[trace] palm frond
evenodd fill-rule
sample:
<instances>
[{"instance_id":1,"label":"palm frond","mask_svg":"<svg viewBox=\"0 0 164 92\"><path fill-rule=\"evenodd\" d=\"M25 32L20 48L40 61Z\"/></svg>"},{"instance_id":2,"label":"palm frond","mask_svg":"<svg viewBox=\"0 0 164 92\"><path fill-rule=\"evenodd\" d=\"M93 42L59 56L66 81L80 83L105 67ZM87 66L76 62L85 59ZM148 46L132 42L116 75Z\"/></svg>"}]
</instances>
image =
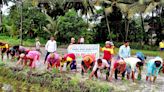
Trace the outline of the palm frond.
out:
<instances>
[{"instance_id":1,"label":"palm frond","mask_svg":"<svg viewBox=\"0 0 164 92\"><path fill-rule=\"evenodd\" d=\"M105 12L108 16L108 14L113 12L112 5L111 7L105 8Z\"/></svg>"},{"instance_id":2,"label":"palm frond","mask_svg":"<svg viewBox=\"0 0 164 92\"><path fill-rule=\"evenodd\" d=\"M125 13L128 12L129 8L129 5L127 4L121 3L117 3L117 7L120 8L121 12Z\"/></svg>"},{"instance_id":3,"label":"palm frond","mask_svg":"<svg viewBox=\"0 0 164 92\"><path fill-rule=\"evenodd\" d=\"M134 14L142 12L144 12L146 8L146 5L144 4L135 3L129 7L128 15L128 19L131 19L134 15Z\"/></svg>"},{"instance_id":4,"label":"palm frond","mask_svg":"<svg viewBox=\"0 0 164 92\"><path fill-rule=\"evenodd\" d=\"M43 30L48 33L50 34L54 34L54 36L57 35L58 31L57 32L59 21L53 20L50 16L46 14L46 20L50 23L45 26L47 27L43 27Z\"/></svg>"},{"instance_id":5,"label":"palm frond","mask_svg":"<svg viewBox=\"0 0 164 92\"><path fill-rule=\"evenodd\" d=\"M51 24L55 23L54 22L54 21L48 14L44 14L46 15L46 20Z\"/></svg>"},{"instance_id":6,"label":"palm frond","mask_svg":"<svg viewBox=\"0 0 164 92\"><path fill-rule=\"evenodd\" d=\"M39 0L32 0L32 4L33 6L37 6L39 2L37 1Z\"/></svg>"},{"instance_id":7,"label":"palm frond","mask_svg":"<svg viewBox=\"0 0 164 92\"><path fill-rule=\"evenodd\" d=\"M128 4L132 4L138 2L138 0L117 0L118 3Z\"/></svg>"},{"instance_id":8,"label":"palm frond","mask_svg":"<svg viewBox=\"0 0 164 92\"><path fill-rule=\"evenodd\" d=\"M144 12L145 13L151 12L152 10L156 8L156 6L160 4L159 2L153 2L149 4Z\"/></svg>"},{"instance_id":9,"label":"palm frond","mask_svg":"<svg viewBox=\"0 0 164 92\"><path fill-rule=\"evenodd\" d=\"M45 27L43 27L43 30L49 34L51 34L51 32L49 31L50 30Z\"/></svg>"},{"instance_id":10,"label":"palm frond","mask_svg":"<svg viewBox=\"0 0 164 92\"><path fill-rule=\"evenodd\" d=\"M3 4L8 6L8 2L15 2L20 0L2 0L2 4Z\"/></svg>"}]
</instances>

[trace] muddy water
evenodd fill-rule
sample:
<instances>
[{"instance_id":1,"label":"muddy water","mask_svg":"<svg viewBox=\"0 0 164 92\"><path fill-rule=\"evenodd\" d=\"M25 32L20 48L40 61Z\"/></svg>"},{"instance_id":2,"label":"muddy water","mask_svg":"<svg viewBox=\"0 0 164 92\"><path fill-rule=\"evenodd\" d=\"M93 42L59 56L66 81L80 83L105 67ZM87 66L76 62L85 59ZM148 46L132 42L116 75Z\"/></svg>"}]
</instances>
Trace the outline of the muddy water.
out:
<instances>
[{"instance_id":1,"label":"muddy water","mask_svg":"<svg viewBox=\"0 0 164 92\"><path fill-rule=\"evenodd\" d=\"M39 87L41 86L37 84L30 84L25 82L13 80L14 79L8 79L0 77L0 92L42 92L40 91L45 92L51 92L53 91L51 91L47 88L43 87ZM53 90L55 91L52 92L59 92L57 91Z\"/></svg>"},{"instance_id":2,"label":"muddy water","mask_svg":"<svg viewBox=\"0 0 164 92\"><path fill-rule=\"evenodd\" d=\"M139 81L132 82L132 80L125 80L123 81L119 79L120 80L114 80L114 78L112 82L108 82L110 86L114 87L114 88L113 92L164 92L164 74L160 73L160 74L157 78L156 82L155 83L147 82L145 81L146 75L145 77L146 73L146 68L145 66L142 72L142 79L143 80ZM2 92L4 89L5 88L4 85L7 85L7 87L12 89L13 91L14 92L40 92L42 90L44 92L50 92L52 91L45 89L47 88L40 87L40 86L36 84L35 86L34 84L32 85L27 83L23 83L19 81L15 81L10 79L7 79L0 77L0 92ZM46 53L42 48L42 56L41 58L42 64L38 70L36 71L44 72L46 68L46 67L43 63L44 57ZM62 56L65 52L66 54L66 49L58 49L58 54L59 52ZM14 66L15 63L12 62L12 63L7 62L6 64L13 66ZM84 80L88 78L88 75L84 77ZM107 81L101 80L98 81L102 82L106 82ZM153 57L150 57L146 60L148 60ZM3 92L7 92L9 91L5 91ZM52 92L56 92L58 91L54 91ZM80 74L81 73L77 74L80 75ZM80 78L82 78L81 76Z\"/></svg>"}]
</instances>

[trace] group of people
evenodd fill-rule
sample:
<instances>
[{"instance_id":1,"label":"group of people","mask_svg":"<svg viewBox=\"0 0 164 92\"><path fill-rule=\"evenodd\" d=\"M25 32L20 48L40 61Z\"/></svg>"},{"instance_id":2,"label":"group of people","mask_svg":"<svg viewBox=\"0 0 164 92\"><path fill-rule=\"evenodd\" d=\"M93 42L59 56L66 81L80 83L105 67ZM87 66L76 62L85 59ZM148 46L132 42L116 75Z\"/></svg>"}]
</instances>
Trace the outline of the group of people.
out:
<instances>
[{"instance_id":1,"label":"group of people","mask_svg":"<svg viewBox=\"0 0 164 92\"><path fill-rule=\"evenodd\" d=\"M106 73L106 79L110 81L112 81L113 77L117 80L120 75L122 80L124 80L126 74L129 81L130 77L133 81L136 79L135 74L138 73L137 80L141 80L143 66L145 65L147 70L146 79L147 80L150 78L151 81L155 82L156 79L159 72L163 65L163 60L162 58L158 56L146 62L146 58L144 54L141 52L137 52L135 56L131 56L131 51L128 40L127 42L126 40L123 45L119 48L118 56L115 55L115 47L113 43L114 42L106 41L104 47L99 50L103 52L103 58L96 59L95 56L91 55L85 55L81 58L83 58L81 62L81 74L83 75L86 73L90 73L89 75L89 79L93 79L92 78L94 75L97 79L99 77L99 73L97 72L102 72L104 69ZM51 37L49 41L48 40L45 46L45 50L47 51L44 61L45 64L47 64L47 69L50 70L54 68L58 69L61 73L63 71L63 67L65 66L71 70L73 70L77 71L77 66L76 57L74 53L70 53L63 55L65 56L60 56L57 52L57 44L53 37ZM36 50L30 50L22 46L14 46L10 48L7 44L3 44L5 50L0 50L7 53L7 57L10 54L12 57L12 59L16 57L18 60L16 64L17 65L21 64L21 65L25 66L29 63L30 68L33 69L36 67L37 62L39 62L41 57L40 44L36 38ZM75 43L75 39L71 37L71 45ZM152 79L151 77L153 77L153 81Z\"/></svg>"},{"instance_id":2,"label":"group of people","mask_svg":"<svg viewBox=\"0 0 164 92\"><path fill-rule=\"evenodd\" d=\"M146 63L146 56L141 52L137 52L135 56L131 56L131 51L128 40L127 42L126 40L123 45L119 48L118 56L115 56L114 58L114 44L111 42L106 40L105 47L101 48L100 50L104 52L104 54L103 59L98 59L93 66L92 73L91 71L90 78L92 78L95 74L95 77L99 77L97 75L97 71L100 70L105 69L107 70L106 75L106 79L112 81L114 74L114 76L117 81L119 75L123 77L120 79L124 80L125 78L125 74L127 75L127 79L133 78L132 79L134 82L135 80L135 73L138 73L137 79L140 80L141 80L141 76L143 67L145 64L147 72L146 77L146 82L149 78L152 82L155 82L156 79L158 74L162 68L163 66L163 60L162 58L158 56L154 58L149 60Z\"/></svg>"},{"instance_id":3,"label":"group of people","mask_svg":"<svg viewBox=\"0 0 164 92\"><path fill-rule=\"evenodd\" d=\"M83 36L81 36L78 40L77 44L84 44L85 40ZM73 38L72 36L70 45L73 44L77 43L76 42L74 36Z\"/></svg>"}]
</instances>

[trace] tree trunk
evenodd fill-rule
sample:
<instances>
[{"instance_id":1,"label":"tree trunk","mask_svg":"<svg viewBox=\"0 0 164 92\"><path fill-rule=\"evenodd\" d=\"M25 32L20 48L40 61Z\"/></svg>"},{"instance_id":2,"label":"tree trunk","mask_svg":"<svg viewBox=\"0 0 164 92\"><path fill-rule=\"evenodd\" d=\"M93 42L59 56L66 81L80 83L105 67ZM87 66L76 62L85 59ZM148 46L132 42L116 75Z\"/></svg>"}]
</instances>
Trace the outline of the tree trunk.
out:
<instances>
[{"instance_id":1,"label":"tree trunk","mask_svg":"<svg viewBox=\"0 0 164 92\"><path fill-rule=\"evenodd\" d=\"M107 26L109 34L109 39L112 41L111 33L109 23L106 12L105 15Z\"/></svg>"},{"instance_id":2,"label":"tree trunk","mask_svg":"<svg viewBox=\"0 0 164 92\"><path fill-rule=\"evenodd\" d=\"M88 15L88 11L86 7L86 17L87 23L87 27L89 27L89 22L88 17L87 13Z\"/></svg>"},{"instance_id":3,"label":"tree trunk","mask_svg":"<svg viewBox=\"0 0 164 92\"><path fill-rule=\"evenodd\" d=\"M3 31L1 30L2 28L2 15L1 4L0 7L0 31Z\"/></svg>"},{"instance_id":4,"label":"tree trunk","mask_svg":"<svg viewBox=\"0 0 164 92\"><path fill-rule=\"evenodd\" d=\"M162 14L161 16L162 12L162 6L160 6L159 10L160 8L160 15L159 13L160 21L160 30L161 30L159 35L160 35L159 39L156 40L159 42L162 40L161 35L162 37L162 32L163 28L161 27L163 27L162 20ZM157 38L158 38L158 37L157 36Z\"/></svg>"},{"instance_id":5,"label":"tree trunk","mask_svg":"<svg viewBox=\"0 0 164 92\"><path fill-rule=\"evenodd\" d=\"M21 1L21 13L20 11L21 17L21 22L20 26L21 24L20 29L20 45L23 45L23 31L22 33L23 29L23 4L22 0Z\"/></svg>"},{"instance_id":6,"label":"tree trunk","mask_svg":"<svg viewBox=\"0 0 164 92\"><path fill-rule=\"evenodd\" d=\"M152 14L153 26L153 30L154 32L154 12L152 10ZM153 33L151 30L151 47L153 44Z\"/></svg>"},{"instance_id":7,"label":"tree trunk","mask_svg":"<svg viewBox=\"0 0 164 92\"><path fill-rule=\"evenodd\" d=\"M145 31L144 26L144 22L143 17L141 12L140 14L141 18L141 22L142 32L141 45L143 45L142 42L143 44L144 33Z\"/></svg>"},{"instance_id":8,"label":"tree trunk","mask_svg":"<svg viewBox=\"0 0 164 92\"><path fill-rule=\"evenodd\" d=\"M124 28L125 32L125 36L127 33L126 31L127 27L126 18L126 16L124 20L125 26L125 30ZM124 41L126 38L127 37L124 37Z\"/></svg>"},{"instance_id":9,"label":"tree trunk","mask_svg":"<svg viewBox=\"0 0 164 92\"><path fill-rule=\"evenodd\" d=\"M125 18L125 29L126 33L125 40L129 39L128 38L129 25L129 20Z\"/></svg>"}]
</instances>

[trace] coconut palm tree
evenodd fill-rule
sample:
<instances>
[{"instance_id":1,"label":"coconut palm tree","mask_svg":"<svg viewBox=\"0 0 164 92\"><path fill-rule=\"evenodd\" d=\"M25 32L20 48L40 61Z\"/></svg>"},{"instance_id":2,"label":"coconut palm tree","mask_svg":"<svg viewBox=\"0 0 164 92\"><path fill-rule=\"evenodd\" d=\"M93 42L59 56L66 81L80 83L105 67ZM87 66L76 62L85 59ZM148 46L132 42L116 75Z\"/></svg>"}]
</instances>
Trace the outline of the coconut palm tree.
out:
<instances>
[{"instance_id":1,"label":"coconut palm tree","mask_svg":"<svg viewBox=\"0 0 164 92\"><path fill-rule=\"evenodd\" d=\"M56 36L58 33L58 23L60 23L56 20L53 20L50 16L46 14L46 20L50 23L48 24L44 27L43 28L44 31L51 35L52 35L56 37Z\"/></svg>"},{"instance_id":2,"label":"coconut palm tree","mask_svg":"<svg viewBox=\"0 0 164 92\"><path fill-rule=\"evenodd\" d=\"M96 2L96 6L97 5L103 6L101 4L105 2L107 5L108 3L108 7L104 7L106 8L104 10L106 15L104 16L106 16L112 13L113 12L114 12L113 6L115 6L120 9L124 17L125 23L125 33L126 31L125 40L129 39L128 38L129 24L130 21L136 13L138 13L142 15L142 13L144 14L148 12L150 12L160 3L159 1L161 0L109 0L111 1L107 0L97 0ZM107 26L109 22L108 21L107 19ZM109 32L110 34L110 31L108 28ZM143 20L142 21L143 23Z\"/></svg>"},{"instance_id":3,"label":"coconut palm tree","mask_svg":"<svg viewBox=\"0 0 164 92\"><path fill-rule=\"evenodd\" d=\"M85 15L87 22L89 28L89 21L88 17L94 14L95 14L95 8L92 2L93 1L87 0L70 0L72 1L65 2L64 5L64 10L68 11L69 9L73 8L77 11L81 10L80 11L80 15L82 15L80 16Z\"/></svg>"}]
</instances>

